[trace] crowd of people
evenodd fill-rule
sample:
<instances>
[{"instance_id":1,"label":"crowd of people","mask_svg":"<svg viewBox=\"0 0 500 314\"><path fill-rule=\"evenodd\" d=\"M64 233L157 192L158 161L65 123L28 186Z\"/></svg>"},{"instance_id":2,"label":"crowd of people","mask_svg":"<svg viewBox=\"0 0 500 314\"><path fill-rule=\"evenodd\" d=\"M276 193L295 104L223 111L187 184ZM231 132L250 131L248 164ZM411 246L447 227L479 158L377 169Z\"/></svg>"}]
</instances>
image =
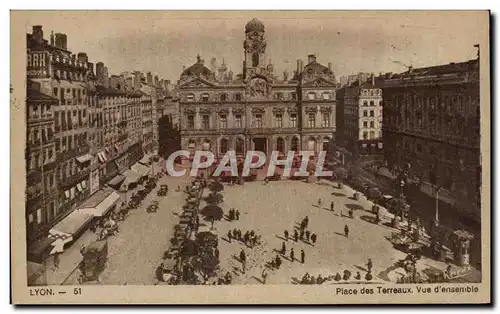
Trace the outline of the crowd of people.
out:
<instances>
[{"instance_id":1,"label":"crowd of people","mask_svg":"<svg viewBox=\"0 0 500 314\"><path fill-rule=\"evenodd\" d=\"M243 235L243 232L239 229L234 228L236 229L230 230L229 230L227 234L228 240L231 244L232 239L243 243L247 246L251 248L261 243L261 235L257 235L255 231L254 230L248 231L246 231Z\"/></svg>"}]
</instances>

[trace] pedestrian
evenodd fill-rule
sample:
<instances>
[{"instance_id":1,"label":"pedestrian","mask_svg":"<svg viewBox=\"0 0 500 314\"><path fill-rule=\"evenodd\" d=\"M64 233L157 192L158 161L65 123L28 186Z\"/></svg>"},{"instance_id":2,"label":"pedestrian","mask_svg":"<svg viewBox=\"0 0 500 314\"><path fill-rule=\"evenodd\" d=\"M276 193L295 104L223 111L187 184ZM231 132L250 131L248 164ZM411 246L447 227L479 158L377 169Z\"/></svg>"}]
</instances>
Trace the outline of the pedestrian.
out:
<instances>
[{"instance_id":1,"label":"pedestrian","mask_svg":"<svg viewBox=\"0 0 500 314\"><path fill-rule=\"evenodd\" d=\"M284 231L285 240L287 241L288 239L289 234L287 230Z\"/></svg>"},{"instance_id":2,"label":"pedestrian","mask_svg":"<svg viewBox=\"0 0 500 314\"><path fill-rule=\"evenodd\" d=\"M290 252L290 258L292 262L293 262L295 258L294 255L294 249L292 248Z\"/></svg>"},{"instance_id":3,"label":"pedestrian","mask_svg":"<svg viewBox=\"0 0 500 314\"><path fill-rule=\"evenodd\" d=\"M238 232L238 239L241 243L243 241L242 234L241 230L239 228L237 232Z\"/></svg>"},{"instance_id":4,"label":"pedestrian","mask_svg":"<svg viewBox=\"0 0 500 314\"><path fill-rule=\"evenodd\" d=\"M244 235L244 242L246 245L249 239L249 233L247 230L246 233Z\"/></svg>"},{"instance_id":5,"label":"pedestrian","mask_svg":"<svg viewBox=\"0 0 500 314\"><path fill-rule=\"evenodd\" d=\"M214 254L217 260L219 259L219 253L220 253L217 247L214 249Z\"/></svg>"},{"instance_id":6,"label":"pedestrian","mask_svg":"<svg viewBox=\"0 0 500 314\"><path fill-rule=\"evenodd\" d=\"M349 233L349 229L347 225L345 225L344 230L345 237L348 237Z\"/></svg>"},{"instance_id":7,"label":"pedestrian","mask_svg":"<svg viewBox=\"0 0 500 314\"><path fill-rule=\"evenodd\" d=\"M357 273L355 277L353 277L357 280L360 280L361 278L361 276L358 270Z\"/></svg>"},{"instance_id":8,"label":"pedestrian","mask_svg":"<svg viewBox=\"0 0 500 314\"><path fill-rule=\"evenodd\" d=\"M294 233L294 238L295 242L298 242L298 232L295 228Z\"/></svg>"},{"instance_id":9,"label":"pedestrian","mask_svg":"<svg viewBox=\"0 0 500 314\"><path fill-rule=\"evenodd\" d=\"M304 229L301 229L300 232L300 240L303 241L304 239Z\"/></svg>"},{"instance_id":10,"label":"pedestrian","mask_svg":"<svg viewBox=\"0 0 500 314\"><path fill-rule=\"evenodd\" d=\"M59 257L59 253L55 253L53 259L54 268L57 269L59 269L60 260Z\"/></svg>"},{"instance_id":11,"label":"pedestrian","mask_svg":"<svg viewBox=\"0 0 500 314\"><path fill-rule=\"evenodd\" d=\"M229 211L229 219L231 222L234 218L234 210L231 208Z\"/></svg>"},{"instance_id":12,"label":"pedestrian","mask_svg":"<svg viewBox=\"0 0 500 314\"><path fill-rule=\"evenodd\" d=\"M310 234L311 234L309 230L307 230L306 233L306 239L309 243L310 238Z\"/></svg>"},{"instance_id":13,"label":"pedestrian","mask_svg":"<svg viewBox=\"0 0 500 314\"><path fill-rule=\"evenodd\" d=\"M304 264L305 262L305 253L303 249L301 251L301 263Z\"/></svg>"},{"instance_id":14,"label":"pedestrian","mask_svg":"<svg viewBox=\"0 0 500 314\"><path fill-rule=\"evenodd\" d=\"M277 255L275 261L277 268L278 270L280 267L282 262L280 257L278 256L280 255Z\"/></svg>"},{"instance_id":15,"label":"pedestrian","mask_svg":"<svg viewBox=\"0 0 500 314\"><path fill-rule=\"evenodd\" d=\"M283 256L286 254L286 246L284 241L282 244L281 253Z\"/></svg>"},{"instance_id":16,"label":"pedestrian","mask_svg":"<svg viewBox=\"0 0 500 314\"><path fill-rule=\"evenodd\" d=\"M265 180L265 184L266 186L269 182L269 179L266 175L264 182Z\"/></svg>"},{"instance_id":17,"label":"pedestrian","mask_svg":"<svg viewBox=\"0 0 500 314\"><path fill-rule=\"evenodd\" d=\"M314 246L314 243L315 245L317 238L317 236L314 232L311 236L311 240Z\"/></svg>"},{"instance_id":18,"label":"pedestrian","mask_svg":"<svg viewBox=\"0 0 500 314\"><path fill-rule=\"evenodd\" d=\"M239 220L240 214L239 210L236 210L235 216L236 214L236 220Z\"/></svg>"},{"instance_id":19,"label":"pedestrian","mask_svg":"<svg viewBox=\"0 0 500 314\"><path fill-rule=\"evenodd\" d=\"M322 200L320 197L318 200L318 207L321 208L322 204Z\"/></svg>"},{"instance_id":20,"label":"pedestrian","mask_svg":"<svg viewBox=\"0 0 500 314\"><path fill-rule=\"evenodd\" d=\"M263 284L266 284L267 274L267 270L264 266L264 268L261 275L262 275Z\"/></svg>"},{"instance_id":21,"label":"pedestrian","mask_svg":"<svg viewBox=\"0 0 500 314\"><path fill-rule=\"evenodd\" d=\"M369 257L367 265L368 271L370 273L372 269L373 265L372 261Z\"/></svg>"},{"instance_id":22,"label":"pedestrian","mask_svg":"<svg viewBox=\"0 0 500 314\"><path fill-rule=\"evenodd\" d=\"M244 274L246 270L246 255L243 249L240 252L240 260L242 264L242 268Z\"/></svg>"},{"instance_id":23,"label":"pedestrian","mask_svg":"<svg viewBox=\"0 0 500 314\"><path fill-rule=\"evenodd\" d=\"M250 236L253 237L255 236L255 231L253 230L250 231Z\"/></svg>"},{"instance_id":24,"label":"pedestrian","mask_svg":"<svg viewBox=\"0 0 500 314\"><path fill-rule=\"evenodd\" d=\"M306 229L308 227L309 219L307 215L304 219L304 224Z\"/></svg>"},{"instance_id":25,"label":"pedestrian","mask_svg":"<svg viewBox=\"0 0 500 314\"><path fill-rule=\"evenodd\" d=\"M238 240L238 233L236 228L234 229L233 230L233 238L236 240Z\"/></svg>"},{"instance_id":26,"label":"pedestrian","mask_svg":"<svg viewBox=\"0 0 500 314\"><path fill-rule=\"evenodd\" d=\"M330 208L333 213L334 210L334 202L332 201L330 205Z\"/></svg>"},{"instance_id":27,"label":"pedestrian","mask_svg":"<svg viewBox=\"0 0 500 314\"><path fill-rule=\"evenodd\" d=\"M231 235L231 230L229 230L227 235L228 237L228 242L231 243L232 233Z\"/></svg>"}]
</instances>

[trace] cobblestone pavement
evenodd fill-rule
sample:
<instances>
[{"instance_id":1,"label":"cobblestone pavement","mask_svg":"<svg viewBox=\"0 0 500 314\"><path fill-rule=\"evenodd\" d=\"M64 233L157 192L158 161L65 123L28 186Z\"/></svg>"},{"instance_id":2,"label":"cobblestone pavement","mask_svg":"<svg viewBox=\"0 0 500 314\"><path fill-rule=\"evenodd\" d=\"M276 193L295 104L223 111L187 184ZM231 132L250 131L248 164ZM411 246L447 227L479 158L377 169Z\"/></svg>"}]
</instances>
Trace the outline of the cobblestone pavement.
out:
<instances>
[{"instance_id":1,"label":"cobblestone pavement","mask_svg":"<svg viewBox=\"0 0 500 314\"><path fill-rule=\"evenodd\" d=\"M215 223L215 231L222 239L219 243L221 255L221 274L232 272L234 284L255 284L262 283L261 273L266 263L276 256L284 241L287 250L282 267L276 271L268 271L267 284L297 283L307 271L310 275L333 276L338 272L342 276L343 271L347 269L354 275L359 271L363 279L366 273L366 263L370 257L373 263L374 282L394 281L404 273L403 269L391 267L397 260L403 258L407 255L394 249L388 239L395 230L382 224L378 225L365 221L374 216L370 211L372 203L363 198L359 202L351 199L353 190L347 186L342 189L333 188L331 183L323 180L314 184L287 180L288 181L270 182L267 186L262 182L247 183L243 186L226 186L223 192L224 200L222 207L226 214L231 207L239 210L241 214L239 221L229 221L225 219ZM301 241L284 240L284 229L293 235L293 230L305 216L309 217L309 230L317 234L318 239L315 245ZM243 243L232 240L230 244L227 240L227 232L235 228L243 232L253 230L262 237L262 244L252 248L246 247ZM444 270L447 264L424 258L418 264L418 269L433 267ZM246 271L243 275L241 264L237 258L241 249L245 251L248 263ZM393 216L383 209L384 222L388 222ZM354 219L346 217L348 208L354 208ZM289 258L291 248L294 249L296 261L291 262ZM305 251L305 264L299 263L301 250ZM349 238L344 236L344 225L350 228ZM335 202L335 212L330 211L330 201ZM316 201L321 197L323 205L319 208ZM342 207L344 217L340 215ZM475 272L476 279L479 274Z\"/></svg>"}]
</instances>

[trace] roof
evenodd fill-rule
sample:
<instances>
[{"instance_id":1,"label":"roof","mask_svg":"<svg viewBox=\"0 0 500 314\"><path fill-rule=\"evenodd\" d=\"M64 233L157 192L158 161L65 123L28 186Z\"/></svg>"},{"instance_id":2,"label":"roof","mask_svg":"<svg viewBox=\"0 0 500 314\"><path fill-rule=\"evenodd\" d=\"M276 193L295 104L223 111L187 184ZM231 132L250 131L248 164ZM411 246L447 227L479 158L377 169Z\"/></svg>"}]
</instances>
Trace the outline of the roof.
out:
<instances>
[{"instance_id":1,"label":"roof","mask_svg":"<svg viewBox=\"0 0 500 314\"><path fill-rule=\"evenodd\" d=\"M441 65L414 69L410 67L409 70L402 73L393 75L391 78L400 78L414 75L418 76L429 75L439 75L455 73L461 73L470 72L474 70L478 69L479 65L478 59L474 59L468 61L456 63L450 63L445 65Z\"/></svg>"},{"instance_id":2,"label":"roof","mask_svg":"<svg viewBox=\"0 0 500 314\"><path fill-rule=\"evenodd\" d=\"M255 18L254 18L248 22L245 27L245 33L254 32L254 31L259 32L264 32L265 28L263 23L259 20Z\"/></svg>"},{"instance_id":3,"label":"roof","mask_svg":"<svg viewBox=\"0 0 500 314\"><path fill-rule=\"evenodd\" d=\"M30 102L47 102L51 103L58 102L58 98L45 94L39 91L34 89L28 88L27 91L27 101Z\"/></svg>"},{"instance_id":4,"label":"roof","mask_svg":"<svg viewBox=\"0 0 500 314\"><path fill-rule=\"evenodd\" d=\"M78 207L81 208L92 208L97 206L98 205L107 197L113 192L113 189L109 188L105 188L105 189L100 190L95 193L82 204Z\"/></svg>"},{"instance_id":5,"label":"roof","mask_svg":"<svg viewBox=\"0 0 500 314\"><path fill-rule=\"evenodd\" d=\"M96 88L96 93L103 95L126 95L126 92L121 91L110 87L106 87L101 85L97 85Z\"/></svg>"},{"instance_id":6,"label":"roof","mask_svg":"<svg viewBox=\"0 0 500 314\"><path fill-rule=\"evenodd\" d=\"M316 61L313 61L305 66L303 70L303 72L301 73L296 73L292 80L300 80L300 77L302 73L316 76L316 75L325 74L333 74L333 73L328 67L321 64Z\"/></svg>"},{"instance_id":7,"label":"roof","mask_svg":"<svg viewBox=\"0 0 500 314\"><path fill-rule=\"evenodd\" d=\"M200 76L210 77L214 77L215 76L213 72L204 65L204 62L198 54L197 58L197 62L183 71L181 75L181 77Z\"/></svg>"}]
</instances>

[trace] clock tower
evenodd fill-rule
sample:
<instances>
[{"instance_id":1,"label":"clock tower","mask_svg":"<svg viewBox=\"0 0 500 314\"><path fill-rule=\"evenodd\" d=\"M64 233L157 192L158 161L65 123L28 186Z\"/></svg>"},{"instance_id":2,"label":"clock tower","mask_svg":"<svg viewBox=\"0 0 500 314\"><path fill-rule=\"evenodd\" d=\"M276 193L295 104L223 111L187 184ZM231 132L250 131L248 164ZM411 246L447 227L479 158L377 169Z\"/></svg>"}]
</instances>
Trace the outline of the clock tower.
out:
<instances>
[{"instance_id":1,"label":"clock tower","mask_svg":"<svg viewBox=\"0 0 500 314\"><path fill-rule=\"evenodd\" d=\"M265 56L266 42L264 38L264 32L265 32L263 23L257 19L254 18L246 24L245 29L244 51L245 53L244 69L243 70L245 80L255 74L260 74L265 72Z\"/></svg>"}]
</instances>

